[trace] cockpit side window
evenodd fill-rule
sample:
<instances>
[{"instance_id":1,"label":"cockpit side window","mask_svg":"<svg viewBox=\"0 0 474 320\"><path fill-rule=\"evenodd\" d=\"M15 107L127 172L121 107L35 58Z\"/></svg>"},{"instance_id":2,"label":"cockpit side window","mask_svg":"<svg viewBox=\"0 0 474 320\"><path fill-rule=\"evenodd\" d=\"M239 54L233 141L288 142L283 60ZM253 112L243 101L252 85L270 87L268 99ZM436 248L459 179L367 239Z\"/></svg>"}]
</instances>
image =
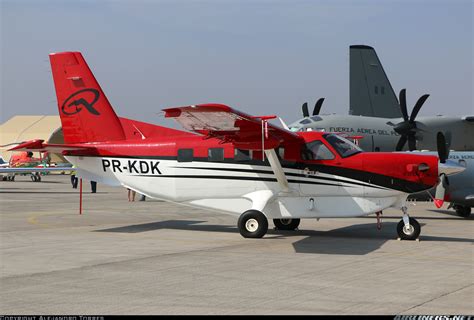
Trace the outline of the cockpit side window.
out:
<instances>
[{"instance_id":1,"label":"cockpit side window","mask_svg":"<svg viewBox=\"0 0 474 320\"><path fill-rule=\"evenodd\" d=\"M313 123L308 119L304 119L299 122L301 124L308 124Z\"/></svg>"},{"instance_id":2,"label":"cockpit side window","mask_svg":"<svg viewBox=\"0 0 474 320\"><path fill-rule=\"evenodd\" d=\"M361 152L363 150L356 146L355 144L344 138L335 134L326 134L322 136L329 142L329 143L339 154L342 158L348 157Z\"/></svg>"},{"instance_id":3,"label":"cockpit side window","mask_svg":"<svg viewBox=\"0 0 474 320\"><path fill-rule=\"evenodd\" d=\"M335 158L334 154L319 140L316 140L305 144L302 151L302 159L305 160L330 160Z\"/></svg>"}]
</instances>

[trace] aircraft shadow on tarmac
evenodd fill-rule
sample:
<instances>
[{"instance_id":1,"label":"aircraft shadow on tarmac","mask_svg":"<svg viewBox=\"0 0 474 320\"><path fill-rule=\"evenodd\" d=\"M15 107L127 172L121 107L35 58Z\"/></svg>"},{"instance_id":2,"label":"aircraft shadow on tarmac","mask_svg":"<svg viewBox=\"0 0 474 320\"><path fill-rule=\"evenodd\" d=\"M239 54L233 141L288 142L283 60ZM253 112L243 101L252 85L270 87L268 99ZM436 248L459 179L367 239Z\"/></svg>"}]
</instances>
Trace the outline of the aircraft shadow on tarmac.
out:
<instances>
[{"instance_id":1,"label":"aircraft shadow on tarmac","mask_svg":"<svg viewBox=\"0 0 474 320\"><path fill-rule=\"evenodd\" d=\"M375 223L353 225L326 231L309 230L287 231L281 231L269 229L266 238L270 240L277 238L286 238L306 236L307 237L292 243L295 252L300 253L327 254L352 255L365 255L380 248L387 241L397 239L396 228L397 222L385 222L381 230L377 230ZM208 221L190 220L169 220L157 222L149 223L97 230L95 232L137 233L165 229L208 232L219 232L238 233L237 228L233 226L204 224ZM435 241L464 242L473 243L473 239L469 239L450 237L442 237L422 235L420 241Z\"/></svg>"}]
</instances>

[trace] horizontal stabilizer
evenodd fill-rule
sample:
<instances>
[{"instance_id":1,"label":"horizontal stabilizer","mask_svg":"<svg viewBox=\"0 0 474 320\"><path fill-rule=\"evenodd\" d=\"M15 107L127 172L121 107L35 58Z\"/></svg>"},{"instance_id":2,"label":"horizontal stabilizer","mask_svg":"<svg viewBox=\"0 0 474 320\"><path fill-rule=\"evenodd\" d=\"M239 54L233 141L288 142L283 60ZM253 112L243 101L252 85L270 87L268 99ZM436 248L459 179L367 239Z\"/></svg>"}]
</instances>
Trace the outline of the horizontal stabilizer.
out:
<instances>
[{"instance_id":1,"label":"horizontal stabilizer","mask_svg":"<svg viewBox=\"0 0 474 320\"><path fill-rule=\"evenodd\" d=\"M61 153L64 151L91 151L96 149L88 146L82 146L71 144L52 144L44 143L44 140L38 139L34 140L27 141L22 143L17 146L10 149L7 151L23 151L42 152Z\"/></svg>"}]
</instances>

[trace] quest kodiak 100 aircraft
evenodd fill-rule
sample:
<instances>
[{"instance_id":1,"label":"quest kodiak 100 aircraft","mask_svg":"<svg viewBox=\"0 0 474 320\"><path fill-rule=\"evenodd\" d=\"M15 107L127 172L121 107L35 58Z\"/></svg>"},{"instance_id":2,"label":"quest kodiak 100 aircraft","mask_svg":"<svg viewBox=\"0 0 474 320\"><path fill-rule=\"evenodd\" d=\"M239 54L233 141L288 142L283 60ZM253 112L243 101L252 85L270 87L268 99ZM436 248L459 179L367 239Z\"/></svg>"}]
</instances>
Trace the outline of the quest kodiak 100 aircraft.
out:
<instances>
[{"instance_id":1,"label":"quest kodiak 100 aircraft","mask_svg":"<svg viewBox=\"0 0 474 320\"><path fill-rule=\"evenodd\" d=\"M205 104L165 109L165 117L176 119L188 132L118 117L106 97L81 54L77 52L64 52L50 55L51 64L65 144L48 144L41 140L28 141L17 146L13 150L60 152L77 167L77 175L102 183L124 186L150 197L221 211L239 216L237 227L243 237L262 238L268 230L268 218L272 219L279 230L295 230L303 218L342 217L361 216L379 212L391 206L402 209L403 217L396 228L401 239L414 240L420 233L420 224L408 215L405 204L408 193L429 189L437 184L439 175L459 172L465 169L448 161L439 161L437 156L394 153L368 153L336 134L316 132L294 132L272 125L266 121L277 116L251 116L220 104Z\"/></svg>"},{"instance_id":2,"label":"quest kodiak 100 aircraft","mask_svg":"<svg viewBox=\"0 0 474 320\"><path fill-rule=\"evenodd\" d=\"M455 117L441 116L416 116L429 95L424 95L417 100L410 114L408 111L405 88L400 91L398 100L379 59L374 49L364 45L352 45L350 49L350 104L349 115L320 114L323 98L319 99L310 116L307 103L303 104L303 118L288 126L293 131L317 131L345 133L349 136L358 136L363 138L359 142L362 149L368 151L387 151L416 150L436 150L438 131L444 135L449 148L458 151L474 150L474 116Z\"/></svg>"}]
</instances>

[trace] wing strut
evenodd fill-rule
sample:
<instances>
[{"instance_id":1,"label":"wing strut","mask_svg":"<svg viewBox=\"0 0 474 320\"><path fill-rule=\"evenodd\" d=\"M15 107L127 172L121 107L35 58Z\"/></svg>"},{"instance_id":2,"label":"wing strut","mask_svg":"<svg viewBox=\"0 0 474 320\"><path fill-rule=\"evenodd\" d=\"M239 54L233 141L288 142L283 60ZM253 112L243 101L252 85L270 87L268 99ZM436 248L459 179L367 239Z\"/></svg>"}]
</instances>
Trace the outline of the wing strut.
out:
<instances>
[{"instance_id":1,"label":"wing strut","mask_svg":"<svg viewBox=\"0 0 474 320\"><path fill-rule=\"evenodd\" d=\"M269 161L271 167L274 173L279 184L285 193L286 192L290 192L288 181L286 177L283 169L275 151L275 149L271 149L269 150L265 150L265 153Z\"/></svg>"}]
</instances>

